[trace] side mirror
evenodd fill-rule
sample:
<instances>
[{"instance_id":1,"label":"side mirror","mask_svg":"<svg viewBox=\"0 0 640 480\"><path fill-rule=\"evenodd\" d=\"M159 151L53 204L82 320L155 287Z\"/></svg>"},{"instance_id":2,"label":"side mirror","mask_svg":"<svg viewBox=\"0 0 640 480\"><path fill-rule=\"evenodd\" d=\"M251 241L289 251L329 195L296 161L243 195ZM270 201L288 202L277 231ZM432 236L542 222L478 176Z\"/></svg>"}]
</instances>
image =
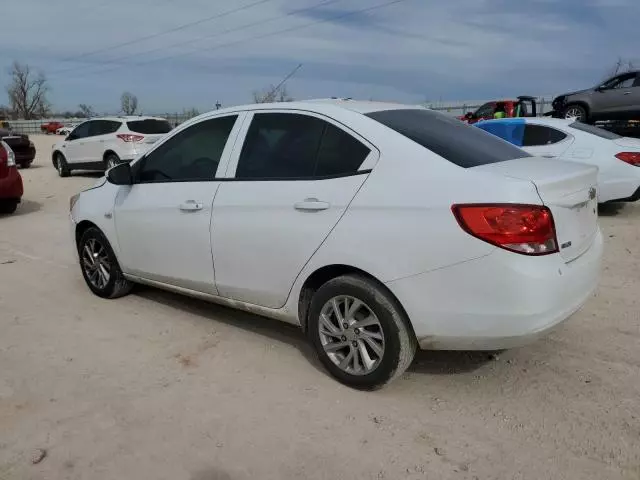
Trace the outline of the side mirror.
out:
<instances>
[{"instance_id":1,"label":"side mirror","mask_svg":"<svg viewBox=\"0 0 640 480\"><path fill-rule=\"evenodd\" d=\"M600 85L595 88L595 91L601 92L607 90L607 89L604 85Z\"/></svg>"},{"instance_id":2,"label":"side mirror","mask_svg":"<svg viewBox=\"0 0 640 480\"><path fill-rule=\"evenodd\" d=\"M465 117L465 118L470 120L474 118L474 113L472 112L467 112L464 117Z\"/></svg>"},{"instance_id":3,"label":"side mirror","mask_svg":"<svg viewBox=\"0 0 640 480\"><path fill-rule=\"evenodd\" d=\"M113 167L107 171L106 177L109 182L115 185L132 185L133 181L131 167L129 163L125 162L126 163L121 163Z\"/></svg>"}]
</instances>

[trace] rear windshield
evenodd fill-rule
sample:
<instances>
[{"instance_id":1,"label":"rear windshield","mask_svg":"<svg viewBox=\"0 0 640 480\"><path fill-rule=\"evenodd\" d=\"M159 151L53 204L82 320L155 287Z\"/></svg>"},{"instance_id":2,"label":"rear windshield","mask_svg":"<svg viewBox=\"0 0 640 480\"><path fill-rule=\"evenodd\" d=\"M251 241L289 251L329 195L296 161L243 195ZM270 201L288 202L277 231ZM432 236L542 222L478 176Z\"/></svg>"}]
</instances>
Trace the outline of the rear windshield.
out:
<instances>
[{"instance_id":1,"label":"rear windshield","mask_svg":"<svg viewBox=\"0 0 640 480\"><path fill-rule=\"evenodd\" d=\"M370 113L366 115L392 129L460 167L467 168L532 156L517 147L481 129L469 125L457 119L431 110L413 109L405 110L389 110Z\"/></svg>"},{"instance_id":2,"label":"rear windshield","mask_svg":"<svg viewBox=\"0 0 640 480\"><path fill-rule=\"evenodd\" d=\"M602 138L614 140L622 137L617 134L607 130L591 125L576 121L568 125L572 128L592 134Z\"/></svg>"},{"instance_id":3,"label":"rear windshield","mask_svg":"<svg viewBox=\"0 0 640 480\"><path fill-rule=\"evenodd\" d=\"M143 134L164 134L169 132L172 128L168 121L164 120L150 119L141 120L129 121L128 120L127 125L130 131Z\"/></svg>"}]
</instances>

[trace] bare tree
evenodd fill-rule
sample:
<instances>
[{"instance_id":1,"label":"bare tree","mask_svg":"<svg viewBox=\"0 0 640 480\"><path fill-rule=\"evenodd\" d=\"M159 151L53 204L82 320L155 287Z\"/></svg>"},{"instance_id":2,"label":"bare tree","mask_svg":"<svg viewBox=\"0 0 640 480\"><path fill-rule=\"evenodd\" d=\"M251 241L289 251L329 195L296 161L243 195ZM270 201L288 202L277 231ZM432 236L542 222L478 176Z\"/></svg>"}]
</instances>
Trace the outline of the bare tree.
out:
<instances>
[{"instance_id":1,"label":"bare tree","mask_svg":"<svg viewBox=\"0 0 640 480\"><path fill-rule=\"evenodd\" d=\"M134 115L138 108L138 100L136 96L129 92L124 92L121 96L121 109L125 115Z\"/></svg>"},{"instance_id":2,"label":"bare tree","mask_svg":"<svg viewBox=\"0 0 640 480\"><path fill-rule=\"evenodd\" d=\"M7 87L7 91L11 108L16 115L25 119L47 116L50 111L50 105L46 98L49 89L45 75L41 72L34 72L29 65L14 61L9 71L11 82Z\"/></svg>"},{"instance_id":3,"label":"bare tree","mask_svg":"<svg viewBox=\"0 0 640 480\"><path fill-rule=\"evenodd\" d=\"M606 75L605 80L616 75L634 70L636 69L635 65L633 61L629 59L624 59L619 56L615 63L608 71Z\"/></svg>"},{"instance_id":4,"label":"bare tree","mask_svg":"<svg viewBox=\"0 0 640 480\"><path fill-rule=\"evenodd\" d=\"M285 102L290 102L294 100L289 94L285 85L277 86L272 85L267 88L261 91L253 91L253 97L254 103L262 103Z\"/></svg>"},{"instance_id":5,"label":"bare tree","mask_svg":"<svg viewBox=\"0 0 640 480\"><path fill-rule=\"evenodd\" d=\"M91 106L86 104L79 104L78 107L81 114L80 116L86 118L90 118L94 116L95 116L95 112Z\"/></svg>"}]
</instances>

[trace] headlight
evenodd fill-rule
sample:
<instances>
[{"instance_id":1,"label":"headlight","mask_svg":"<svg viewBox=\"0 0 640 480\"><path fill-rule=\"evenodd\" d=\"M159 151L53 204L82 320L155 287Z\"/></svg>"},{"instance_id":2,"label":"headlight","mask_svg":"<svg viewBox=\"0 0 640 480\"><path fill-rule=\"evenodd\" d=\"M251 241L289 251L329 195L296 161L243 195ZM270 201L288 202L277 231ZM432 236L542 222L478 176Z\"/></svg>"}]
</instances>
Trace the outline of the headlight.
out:
<instances>
[{"instance_id":1,"label":"headlight","mask_svg":"<svg viewBox=\"0 0 640 480\"><path fill-rule=\"evenodd\" d=\"M71 212L78 199L79 199L80 193L73 195L70 199L70 206L69 211Z\"/></svg>"}]
</instances>

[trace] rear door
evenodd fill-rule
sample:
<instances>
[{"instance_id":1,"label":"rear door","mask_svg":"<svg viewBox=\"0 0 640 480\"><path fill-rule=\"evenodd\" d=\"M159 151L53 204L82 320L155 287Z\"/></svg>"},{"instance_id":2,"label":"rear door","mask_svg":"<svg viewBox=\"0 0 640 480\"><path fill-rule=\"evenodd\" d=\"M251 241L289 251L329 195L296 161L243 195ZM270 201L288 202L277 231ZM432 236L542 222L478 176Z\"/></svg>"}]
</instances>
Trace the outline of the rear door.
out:
<instances>
[{"instance_id":1,"label":"rear door","mask_svg":"<svg viewBox=\"0 0 640 480\"><path fill-rule=\"evenodd\" d=\"M96 163L103 163L105 150L107 149L108 143L113 133L120 127L121 122L109 120L95 120L91 122L90 131L90 136L87 140L85 146L86 158L85 162Z\"/></svg>"},{"instance_id":2,"label":"rear door","mask_svg":"<svg viewBox=\"0 0 640 480\"><path fill-rule=\"evenodd\" d=\"M273 111L266 113L252 113L242 147L237 149L230 164L229 180L221 184L214 202L212 222L212 240L217 289L222 296L270 308L282 307L298 274L346 211L347 207L368 176L369 170L360 170L364 161L378 156L377 150L361 137L330 119L309 113L297 113L289 111Z\"/></svg>"}]
</instances>

